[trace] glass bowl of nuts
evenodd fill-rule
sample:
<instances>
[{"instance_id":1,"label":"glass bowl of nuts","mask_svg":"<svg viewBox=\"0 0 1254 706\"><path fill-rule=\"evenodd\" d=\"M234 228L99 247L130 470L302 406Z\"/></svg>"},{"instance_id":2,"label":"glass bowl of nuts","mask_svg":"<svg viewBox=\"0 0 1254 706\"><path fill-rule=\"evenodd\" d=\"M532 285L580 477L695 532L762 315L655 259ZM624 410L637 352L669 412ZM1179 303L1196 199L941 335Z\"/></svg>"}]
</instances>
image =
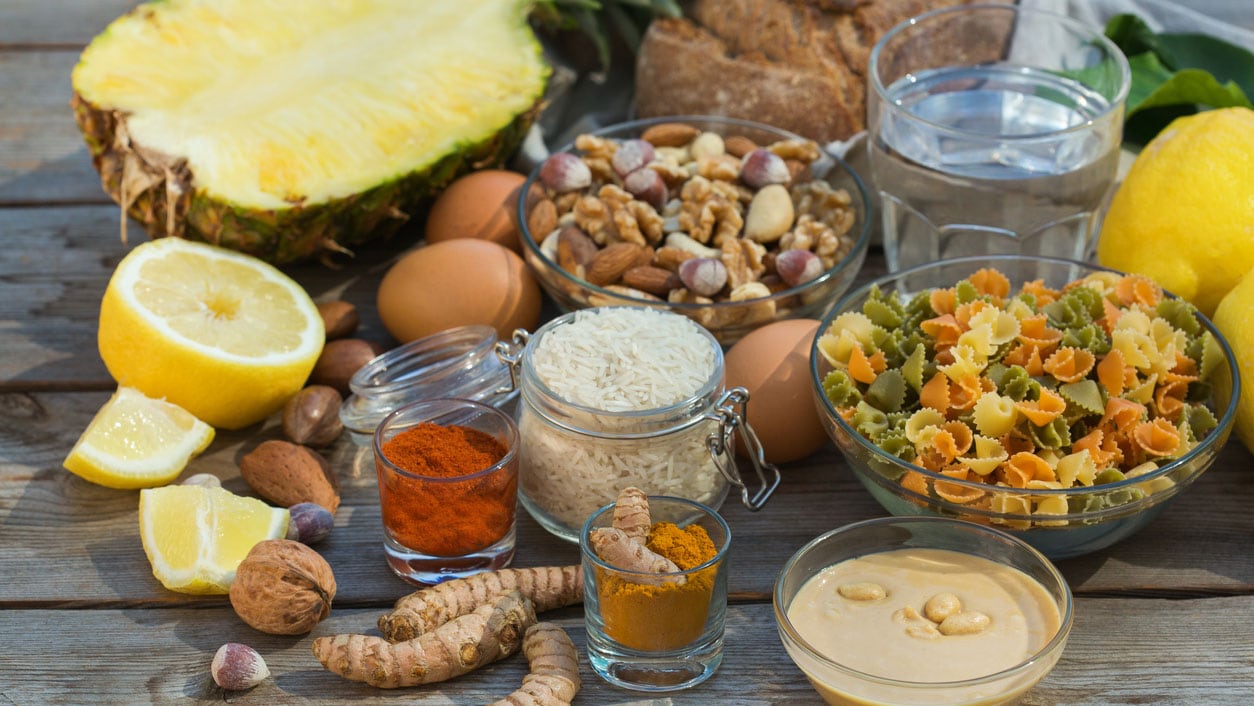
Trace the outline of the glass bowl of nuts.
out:
<instances>
[{"instance_id":1,"label":"glass bowl of nuts","mask_svg":"<svg viewBox=\"0 0 1254 706\"><path fill-rule=\"evenodd\" d=\"M525 257L545 290L564 311L607 305L639 305L666 308L694 319L727 347L758 326L786 318L820 318L853 282L864 260L870 237L866 190L858 174L810 140L760 123L722 117L678 116L627 122L579 136L573 144L551 155L529 175L517 208Z\"/></svg>"},{"instance_id":2,"label":"glass bowl of nuts","mask_svg":"<svg viewBox=\"0 0 1254 706\"><path fill-rule=\"evenodd\" d=\"M822 534L798 550L779 571L773 590L774 615L782 644L825 702L836 705L980 704L987 706L1014 703L1049 674L1063 653L1073 621L1073 598L1066 580L1047 558L1023 541L997 529L953 519L925 517L886 517L854 523Z\"/></svg>"}]
</instances>

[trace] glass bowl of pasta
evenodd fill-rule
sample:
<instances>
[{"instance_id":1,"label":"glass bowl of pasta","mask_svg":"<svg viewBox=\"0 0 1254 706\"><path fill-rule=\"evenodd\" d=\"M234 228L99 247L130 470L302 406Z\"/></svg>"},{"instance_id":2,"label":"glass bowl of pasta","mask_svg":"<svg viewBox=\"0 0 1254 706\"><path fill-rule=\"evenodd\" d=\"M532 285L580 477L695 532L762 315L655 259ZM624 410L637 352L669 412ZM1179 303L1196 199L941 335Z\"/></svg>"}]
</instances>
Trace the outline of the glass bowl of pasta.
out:
<instances>
[{"instance_id":1,"label":"glass bowl of pasta","mask_svg":"<svg viewBox=\"0 0 1254 706\"><path fill-rule=\"evenodd\" d=\"M895 515L934 514L990 525L1014 533L1054 560L1103 549L1141 530L1212 464L1233 428L1240 381L1232 350L1210 321L1189 304L1165 292L1149 279L1070 260L1008 255L940 260L881 278L845 296L822 321L812 348L811 369L821 419L855 475L885 509ZM1232 391L1229 400L1216 400L1212 383L1223 377Z\"/></svg>"},{"instance_id":2,"label":"glass bowl of pasta","mask_svg":"<svg viewBox=\"0 0 1254 706\"><path fill-rule=\"evenodd\" d=\"M521 192L516 212L523 255L544 289L563 311L610 305L654 306L685 315L709 330L724 347L759 327L782 319L817 318L852 285L863 262L871 235L867 192L859 176L847 164L810 140L762 123L715 116L675 116L625 122L580 135L533 170Z\"/></svg>"}]
</instances>

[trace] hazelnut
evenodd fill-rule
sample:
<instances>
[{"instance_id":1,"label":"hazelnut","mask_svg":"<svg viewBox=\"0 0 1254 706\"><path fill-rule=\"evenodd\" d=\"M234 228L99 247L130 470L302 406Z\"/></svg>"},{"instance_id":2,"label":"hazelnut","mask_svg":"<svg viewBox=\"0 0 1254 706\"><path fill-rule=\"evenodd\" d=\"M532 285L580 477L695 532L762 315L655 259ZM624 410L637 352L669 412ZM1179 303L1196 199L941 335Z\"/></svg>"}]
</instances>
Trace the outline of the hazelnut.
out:
<instances>
[{"instance_id":1,"label":"hazelnut","mask_svg":"<svg viewBox=\"0 0 1254 706\"><path fill-rule=\"evenodd\" d=\"M317 503L309 502L301 502L289 507L290 519L286 538L308 545L317 544L326 538L334 528L334 517L327 509Z\"/></svg>"},{"instance_id":2,"label":"hazelnut","mask_svg":"<svg viewBox=\"0 0 1254 706\"><path fill-rule=\"evenodd\" d=\"M782 158L767 150L759 148L748 153L742 160L741 173L741 179L748 186L755 189L760 189L771 184L788 184L792 177L789 167Z\"/></svg>"},{"instance_id":3,"label":"hazelnut","mask_svg":"<svg viewBox=\"0 0 1254 706\"><path fill-rule=\"evenodd\" d=\"M211 674L215 683L224 690L237 691L250 689L258 685L269 676L270 672L264 660L258 652L249 646L239 643L225 643L216 652L211 663Z\"/></svg>"},{"instance_id":4,"label":"hazelnut","mask_svg":"<svg viewBox=\"0 0 1254 706\"><path fill-rule=\"evenodd\" d=\"M630 139L622 142L618 147L611 160L611 165L616 173L621 177L625 177L635 171L643 167L654 159L655 153L653 145L643 139Z\"/></svg>"},{"instance_id":5,"label":"hazelnut","mask_svg":"<svg viewBox=\"0 0 1254 706\"><path fill-rule=\"evenodd\" d=\"M309 382L313 384L326 385L335 388L342 396L350 393L349 383L354 373L380 353L373 344L365 340L354 338L346 338L327 342L310 375Z\"/></svg>"},{"instance_id":6,"label":"hazelnut","mask_svg":"<svg viewBox=\"0 0 1254 706\"><path fill-rule=\"evenodd\" d=\"M326 340L332 340L346 337L352 335L357 329L360 323L360 317L356 308L352 303L340 300L318 303L317 308L323 320Z\"/></svg>"},{"instance_id":7,"label":"hazelnut","mask_svg":"<svg viewBox=\"0 0 1254 706\"><path fill-rule=\"evenodd\" d=\"M780 278L791 288L813 280L823 272L823 264L820 258L814 253L808 250L798 249L781 251L774 260L775 269Z\"/></svg>"},{"instance_id":8,"label":"hazelnut","mask_svg":"<svg viewBox=\"0 0 1254 706\"><path fill-rule=\"evenodd\" d=\"M343 428L339 415L342 402L341 394L334 388L324 385L311 385L301 390L288 400L283 410L282 425L284 435L292 442L318 448L330 445L338 438Z\"/></svg>"},{"instance_id":9,"label":"hazelnut","mask_svg":"<svg viewBox=\"0 0 1254 706\"><path fill-rule=\"evenodd\" d=\"M699 257L686 260L679 264L679 276L685 287L695 294L702 296L712 296L721 290L727 282L728 272L723 262L719 259Z\"/></svg>"},{"instance_id":10,"label":"hazelnut","mask_svg":"<svg viewBox=\"0 0 1254 706\"><path fill-rule=\"evenodd\" d=\"M585 188L591 185L592 181L591 171L587 164L576 155L566 152L558 152L549 156L542 165L539 174L540 180L545 187L557 193L563 193Z\"/></svg>"},{"instance_id":11,"label":"hazelnut","mask_svg":"<svg viewBox=\"0 0 1254 706\"><path fill-rule=\"evenodd\" d=\"M242 620L253 628L270 634L291 635L308 633L319 622L329 615L337 585L330 567L318 553L301 543L284 539L259 541L239 565L229 591L231 605Z\"/></svg>"},{"instance_id":12,"label":"hazelnut","mask_svg":"<svg viewBox=\"0 0 1254 706\"><path fill-rule=\"evenodd\" d=\"M660 211L665 205L668 194L667 187L661 176L655 171L651 169L639 169L627 175L624 181L624 189L638 199L647 202Z\"/></svg>"}]
</instances>

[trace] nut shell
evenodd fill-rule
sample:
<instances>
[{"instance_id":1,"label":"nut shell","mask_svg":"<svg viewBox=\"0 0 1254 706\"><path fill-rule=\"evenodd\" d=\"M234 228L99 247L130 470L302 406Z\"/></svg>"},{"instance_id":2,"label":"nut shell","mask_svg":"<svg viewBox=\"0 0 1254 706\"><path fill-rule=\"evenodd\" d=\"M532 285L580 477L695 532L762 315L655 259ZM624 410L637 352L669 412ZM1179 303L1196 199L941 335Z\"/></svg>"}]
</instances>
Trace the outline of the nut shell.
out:
<instances>
[{"instance_id":1,"label":"nut shell","mask_svg":"<svg viewBox=\"0 0 1254 706\"><path fill-rule=\"evenodd\" d=\"M270 672L264 660L258 652L249 646L239 643L225 643L218 649L211 663L211 674L214 681L222 689L236 691L251 689L259 684L269 676Z\"/></svg>"},{"instance_id":2,"label":"nut shell","mask_svg":"<svg viewBox=\"0 0 1254 706\"><path fill-rule=\"evenodd\" d=\"M360 316L356 308L352 303L340 300L317 303L318 310L323 320L326 340L333 340L347 337L355 333L360 324Z\"/></svg>"},{"instance_id":3,"label":"nut shell","mask_svg":"<svg viewBox=\"0 0 1254 706\"><path fill-rule=\"evenodd\" d=\"M328 463L316 452L308 447L281 440L266 440L240 460L240 473L247 484L260 496L271 503L287 508L302 502L315 502L333 513L337 510L340 501L338 485Z\"/></svg>"},{"instance_id":4,"label":"nut shell","mask_svg":"<svg viewBox=\"0 0 1254 706\"><path fill-rule=\"evenodd\" d=\"M242 620L255 629L269 634L286 635L305 634L330 614L332 602L336 592L336 582L330 566L317 552L296 541L280 539L258 542L240 564L229 591L231 605Z\"/></svg>"},{"instance_id":5,"label":"nut shell","mask_svg":"<svg viewBox=\"0 0 1254 706\"><path fill-rule=\"evenodd\" d=\"M284 434L291 442L318 448L330 445L338 438L343 429L339 414L342 403L341 395L335 388L324 385L311 385L302 389L287 402L283 410L282 425Z\"/></svg>"}]
</instances>

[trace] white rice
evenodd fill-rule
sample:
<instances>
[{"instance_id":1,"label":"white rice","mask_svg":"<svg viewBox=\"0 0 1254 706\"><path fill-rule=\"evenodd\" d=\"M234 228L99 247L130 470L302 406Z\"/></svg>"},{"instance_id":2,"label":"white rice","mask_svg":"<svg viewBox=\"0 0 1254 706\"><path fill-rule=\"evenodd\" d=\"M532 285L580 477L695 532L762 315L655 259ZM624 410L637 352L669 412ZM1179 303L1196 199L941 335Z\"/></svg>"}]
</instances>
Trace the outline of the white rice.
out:
<instances>
[{"instance_id":1,"label":"white rice","mask_svg":"<svg viewBox=\"0 0 1254 706\"><path fill-rule=\"evenodd\" d=\"M714 374L715 346L694 322L678 314L646 308L586 309L575 314L571 323L548 330L532 353L532 367L542 383L563 400L610 414L573 414L562 421L595 432L636 433L659 429L659 415L637 414L678 404L695 396ZM705 446L705 438L718 427L713 421L704 421L678 432L641 439L607 439L560 430L524 404L519 423L522 445L520 463L520 488L530 503L573 532L599 507L614 500L620 489L633 484L651 495L670 495L712 503L726 487Z\"/></svg>"}]
</instances>

